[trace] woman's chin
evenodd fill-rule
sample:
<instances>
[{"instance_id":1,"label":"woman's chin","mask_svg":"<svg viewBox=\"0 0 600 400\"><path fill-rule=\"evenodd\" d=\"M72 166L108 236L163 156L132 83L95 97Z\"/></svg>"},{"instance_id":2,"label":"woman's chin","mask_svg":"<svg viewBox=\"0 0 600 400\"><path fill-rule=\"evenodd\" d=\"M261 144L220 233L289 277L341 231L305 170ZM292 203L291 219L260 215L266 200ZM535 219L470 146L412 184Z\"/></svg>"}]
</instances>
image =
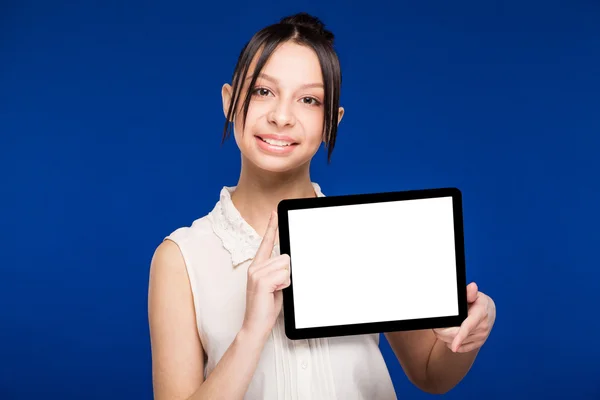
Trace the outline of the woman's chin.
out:
<instances>
[{"instance_id":1,"label":"woman's chin","mask_svg":"<svg viewBox=\"0 0 600 400\"><path fill-rule=\"evenodd\" d=\"M303 167L310 162L310 156L305 157L275 156L257 153L258 152L253 152L253 154L245 157L247 162L249 162L262 171L273 173L289 173Z\"/></svg>"},{"instance_id":2,"label":"woman's chin","mask_svg":"<svg viewBox=\"0 0 600 400\"><path fill-rule=\"evenodd\" d=\"M259 157L252 162L260 169L266 172L277 173L287 173L296 170L303 165L296 160L290 159L274 159L270 157Z\"/></svg>"}]
</instances>

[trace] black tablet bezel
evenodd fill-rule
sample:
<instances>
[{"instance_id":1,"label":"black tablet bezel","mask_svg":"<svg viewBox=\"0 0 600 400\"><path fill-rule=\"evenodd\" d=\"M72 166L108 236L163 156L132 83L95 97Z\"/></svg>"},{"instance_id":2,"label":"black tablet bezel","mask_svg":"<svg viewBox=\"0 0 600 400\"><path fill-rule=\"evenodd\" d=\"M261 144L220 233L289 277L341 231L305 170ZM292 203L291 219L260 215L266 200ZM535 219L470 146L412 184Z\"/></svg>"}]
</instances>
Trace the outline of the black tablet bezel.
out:
<instances>
[{"instance_id":1,"label":"black tablet bezel","mask_svg":"<svg viewBox=\"0 0 600 400\"><path fill-rule=\"evenodd\" d=\"M278 205L278 214L280 253L290 255L291 261L291 284L283 290L283 305L285 332L287 337L292 340L354 335L412 330L440 328L458 326L466 319L468 312L466 294L466 272L463 219L462 194L458 188L445 188L425 189L367 194L359 194L293 199L282 200ZM435 198L451 197L453 204L454 234L455 246L457 287L459 311L459 315L417 319L316 327L296 329L293 296L293 255L290 248L289 232L288 211L293 210L397 201Z\"/></svg>"}]
</instances>

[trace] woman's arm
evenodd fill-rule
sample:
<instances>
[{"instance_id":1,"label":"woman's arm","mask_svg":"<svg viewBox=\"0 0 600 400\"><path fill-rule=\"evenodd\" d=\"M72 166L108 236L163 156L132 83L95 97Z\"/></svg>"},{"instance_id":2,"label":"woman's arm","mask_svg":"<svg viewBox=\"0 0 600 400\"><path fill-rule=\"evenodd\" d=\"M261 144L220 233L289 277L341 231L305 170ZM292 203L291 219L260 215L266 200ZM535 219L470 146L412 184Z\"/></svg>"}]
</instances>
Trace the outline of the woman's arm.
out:
<instances>
[{"instance_id":1,"label":"woman's arm","mask_svg":"<svg viewBox=\"0 0 600 400\"><path fill-rule=\"evenodd\" d=\"M428 393L435 394L444 394L457 385L466 375L475 360L478 350L467 353L454 353L442 342L437 340L433 330L426 330L399 332L389 332L384 334L409 380L418 388Z\"/></svg>"},{"instance_id":2,"label":"woman's arm","mask_svg":"<svg viewBox=\"0 0 600 400\"><path fill-rule=\"evenodd\" d=\"M187 399L197 391L203 381L204 353L197 331L193 300L189 282L183 259L178 247L174 242L168 240L161 243L156 250L151 263L148 296L148 306L152 359L152 368L154 392L154 399Z\"/></svg>"},{"instance_id":3,"label":"woman's arm","mask_svg":"<svg viewBox=\"0 0 600 400\"><path fill-rule=\"evenodd\" d=\"M204 354L197 330L192 293L183 258L178 247L174 242L167 240L158 246L151 262L148 305L152 353L154 398L158 400L165 399L173 400L230 399L242 399L246 392L259 360L266 338L249 334L244 331L239 333L214 370L205 381L203 377L204 363Z\"/></svg>"},{"instance_id":4,"label":"woman's arm","mask_svg":"<svg viewBox=\"0 0 600 400\"><path fill-rule=\"evenodd\" d=\"M479 291L476 283L471 283L467 287L468 316L459 327L453 327L441 329L385 333L385 335L406 374L413 384L426 392L440 394L447 392L456 386L466 375L472 366L480 349L486 341L494 324L496 316L496 309L494 301L488 296Z\"/></svg>"}]
</instances>

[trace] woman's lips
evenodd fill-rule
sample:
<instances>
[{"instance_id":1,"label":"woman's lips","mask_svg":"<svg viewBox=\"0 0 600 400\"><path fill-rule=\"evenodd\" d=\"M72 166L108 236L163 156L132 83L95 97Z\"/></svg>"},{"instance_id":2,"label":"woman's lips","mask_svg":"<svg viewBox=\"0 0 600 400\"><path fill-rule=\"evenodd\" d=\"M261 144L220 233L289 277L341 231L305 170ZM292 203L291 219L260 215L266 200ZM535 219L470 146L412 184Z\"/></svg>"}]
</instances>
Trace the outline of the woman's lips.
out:
<instances>
[{"instance_id":1,"label":"woman's lips","mask_svg":"<svg viewBox=\"0 0 600 400\"><path fill-rule=\"evenodd\" d=\"M268 153L273 154L288 154L294 151L298 144L293 139L288 136L280 135L262 135L260 136L255 136L259 148Z\"/></svg>"}]
</instances>

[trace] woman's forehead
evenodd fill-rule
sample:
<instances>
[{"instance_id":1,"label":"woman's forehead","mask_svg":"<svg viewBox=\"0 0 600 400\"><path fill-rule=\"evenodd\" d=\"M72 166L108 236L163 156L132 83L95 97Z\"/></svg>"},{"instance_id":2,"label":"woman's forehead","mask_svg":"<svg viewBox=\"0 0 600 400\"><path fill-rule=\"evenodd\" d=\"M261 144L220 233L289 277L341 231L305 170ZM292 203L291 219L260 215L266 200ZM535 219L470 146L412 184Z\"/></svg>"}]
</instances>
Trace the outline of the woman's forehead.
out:
<instances>
[{"instance_id":1,"label":"woman's forehead","mask_svg":"<svg viewBox=\"0 0 600 400\"><path fill-rule=\"evenodd\" d=\"M280 46L270 55L269 59L261 70L261 79L269 80L276 84L295 86L322 85L323 81L320 62L315 52L311 48L291 42L286 42ZM260 53L257 53L250 65L249 72L249 77L254 72Z\"/></svg>"}]
</instances>

